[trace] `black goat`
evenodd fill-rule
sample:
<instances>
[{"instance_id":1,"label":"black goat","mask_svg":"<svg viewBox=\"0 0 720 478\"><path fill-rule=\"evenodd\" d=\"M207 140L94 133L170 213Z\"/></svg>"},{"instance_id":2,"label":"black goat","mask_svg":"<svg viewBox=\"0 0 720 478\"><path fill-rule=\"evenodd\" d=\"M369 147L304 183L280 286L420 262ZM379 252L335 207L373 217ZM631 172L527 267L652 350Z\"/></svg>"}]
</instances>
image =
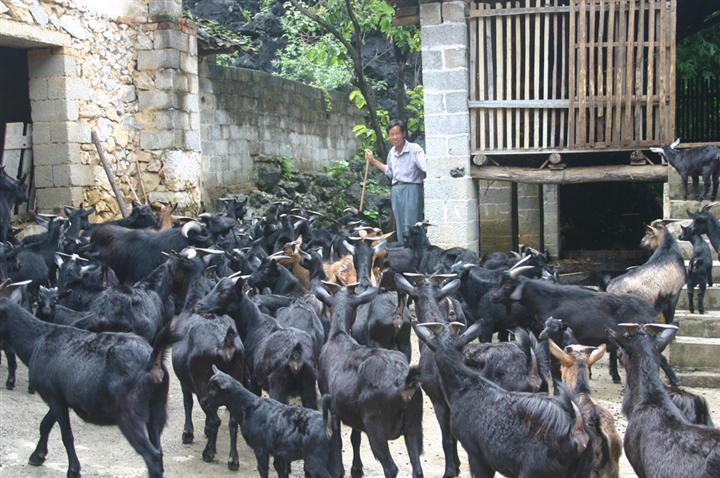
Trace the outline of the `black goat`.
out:
<instances>
[{"instance_id":1,"label":"black goat","mask_svg":"<svg viewBox=\"0 0 720 478\"><path fill-rule=\"evenodd\" d=\"M150 477L159 478L163 473L162 452L160 438L166 419L166 405L169 383L168 373L163 363L164 352L174 338L168 327L155 338L152 346L141 338L130 334L94 333L74 328L43 322L16 304L18 299L14 291L10 299L0 299L0 338L8 340L20 358L29 368L30 385L37 391L50 408L40 424L40 439L29 460L30 465L40 466L46 458L48 437L54 424L59 423L69 462L67 477L80 477L80 464L75 451L68 410L73 409L80 418L88 422L103 425L117 425L130 444L145 460Z\"/></svg>"},{"instance_id":2,"label":"black goat","mask_svg":"<svg viewBox=\"0 0 720 478\"><path fill-rule=\"evenodd\" d=\"M472 342L463 347L464 363L479 372L484 376L508 390L537 392L541 381L537 373L536 366L527 335L522 333L517 334L521 343L503 343L493 344ZM442 433L442 442L445 458L445 478L450 478L458 475L460 465L457 450L457 442L451 431L449 406L433 352L421 342L420 368L424 376L433 378L423 382L422 387L430 398ZM453 280L440 287L436 276L417 281L415 287L402 276L396 274L395 279L398 289L410 295L413 299L418 320L423 323L438 322L449 323L449 314L445 314L438 305L439 302L446 302L448 296L454 293L460 285L460 280Z\"/></svg>"},{"instance_id":3,"label":"black goat","mask_svg":"<svg viewBox=\"0 0 720 478\"><path fill-rule=\"evenodd\" d=\"M16 180L9 176L2 165L0 168L0 243L3 243L10 239L11 233L11 211L13 207L27 201L28 200L27 189L25 182L27 178L25 175Z\"/></svg>"},{"instance_id":4,"label":"black goat","mask_svg":"<svg viewBox=\"0 0 720 478\"><path fill-rule=\"evenodd\" d=\"M471 473L476 477L489 477L498 472L506 476L535 476L560 477L589 476L593 458L589 435L580 411L569 395L563 389L558 397L507 391L464 364L462 348L476 337L482 324L476 323L460 336L457 331L463 329L463 324L413 324L418 337L433 351L450 407L452 432L467 451Z\"/></svg>"},{"instance_id":5,"label":"black goat","mask_svg":"<svg viewBox=\"0 0 720 478\"><path fill-rule=\"evenodd\" d=\"M625 324L625 333L608 329L609 339L623 350L622 356L627 375L623 412L629 418L624 440L624 451L637 476L658 478L697 477L720 477L720 430L700 425L690 424L672 402L657 372L659 362L655 342L648 334L667 328L675 328L675 326L663 324Z\"/></svg>"},{"instance_id":6,"label":"black goat","mask_svg":"<svg viewBox=\"0 0 720 478\"><path fill-rule=\"evenodd\" d=\"M118 226L130 229L143 229L156 227L158 224L158 216L154 213L150 204L141 204L133 199L132 204L132 209L129 215L125 218L118 220L107 221L102 223L91 224L89 229L93 231L109 226Z\"/></svg>"},{"instance_id":7,"label":"black goat","mask_svg":"<svg viewBox=\"0 0 720 478\"><path fill-rule=\"evenodd\" d=\"M720 253L720 223L710 211L710 209L719 203L708 203L699 210L693 213L694 212L687 211L688 216L693 219L693 221L690 227L694 234L700 235L705 234L708 238L716 254Z\"/></svg>"},{"instance_id":8,"label":"black goat","mask_svg":"<svg viewBox=\"0 0 720 478\"><path fill-rule=\"evenodd\" d=\"M607 342L606 328L618 329L618 325L627 317L632 317L640 323L650 323L655 321L655 309L640 297L628 294L616 294L596 291L576 286L555 284L549 281L521 277L522 266L509 272L505 273L501 287L493 298L496 302L505 303L518 302L523 305L532 313L536 320L542 321L551 316L558 318L572 328L578 341L582 344L596 346ZM617 349L611 345L607 348L610 353L610 374L614 382L619 383L620 379L617 368Z\"/></svg>"},{"instance_id":9,"label":"black goat","mask_svg":"<svg viewBox=\"0 0 720 478\"><path fill-rule=\"evenodd\" d=\"M413 250L415 254L416 264L418 264L417 272L429 274L436 273L449 273L452 266L458 262L472 264L478 264L480 260L478 256L475 252L463 248L457 247L447 249L443 249L437 246L433 246L428 239L426 229L429 224L425 223L419 223L408 227L407 236L405 239L407 246Z\"/></svg>"},{"instance_id":10,"label":"black goat","mask_svg":"<svg viewBox=\"0 0 720 478\"><path fill-rule=\"evenodd\" d=\"M245 361L249 374L248 381L253 391L259 393L261 388L267 390L271 397L286 404L290 395L300 395L304 407L317 408L316 382L317 378L317 358L314 353L315 348L312 337L306 332L292 327L283 327L273 317L263 314L242 289L245 283L243 277L222 278L209 294L196 304L195 310L199 313L227 314L234 318L245 349Z\"/></svg>"},{"instance_id":11,"label":"black goat","mask_svg":"<svg viewBox=\"0 0 720 478\"><path fill-rule=\"evenodd\" d=\"M124 283L133 283L143 279L166 259L162 252L180 251L189 246L206 247L212 243L212 237L208 230L198 222L192 221L187 223L181 228L174 228L166 231L158 232L148 230L128 229L116 226L107 226L93 229L90 246L99 259L113 269L119 280Z\"/></svg>"},{"instance_id":12,"label":"black goat","mask_svg":"<svg viewBox=\"0 0 720 478\"><path fill-rule=\"evenodd\" d=\"M681 233L678 240L690 241L693 245L693 251L688 270L687 281L688 307L691 313L694 313L695 309L693 298L695 286L699 286L698 299L698 312L704 315L704 298L707 286L712 286L713 282L712 277L712 273L713 261L710 249L702 235L698 234L696 228L681 226Z\"/></svg>"},{"instance_id":13,"label":"black goat","mask_svg":"<svg viewBox=\"0 0 720 478\"><path fill-rule=\"evenodd\" d=\"M419 388L420 372L410 367L404 355L397 351L368 347L359 344L349 335L358 304L370 301L377 293L377 289L371 288L356 296L349 286L341 288L335 284L325 283L335 293L331 294L324 288L315 288L316 295L332 309L332 322L329 336L320 356L320 372L319 383L321 394L330 393L337 416L352 429L353 462L351 472L353 477L361 477L363 467L360 455L361 432L366 432L375 458L382 464L385 478L397 476L398 469L392 458L388 446L388 441L403 435L412 467L412 477L418 478L423 475L420 460L422 452L422 393Z\"/></svg>"},{"instance_id":14,"label":"black goat","mask_svg":"<svg viewBox=\"0 0 720 478\"><path fill-rule=\"evenodd\" d=\"M709 145L681 150L676 149L680 142L679 138L672 144L660 147L651 147L651 151L662 155L679 174L682 180L684 189L684 200L688 199L688 178L692 176L694 188L698 201L704 200L708 193L712 182L712 190L711 201L716 199L718 188L718 179L720 175L720 150L717 146ZM701 194L698 189L698 179L702 174L704 190Z\"/></svg>"},{"instance_id":15,"label":"black goat","mask_svg":"<svg viewBox=\"0 0 720 478\"><path fill-rule=\"evenodd\" d=\"M577 344L578 342L573 333L571 328L561 320L553 317L548 317L545 322L545 326L538 337L541 342L540 345L546 352L544 356L548 357L550 370L553 381L555 393L558 393L558 384L562 383L561 368L560 361L553 355L549 351L548 339L551 339L562 349L570 345ZM592 378L590 367L588 367L588 372Z\"/></svg>"},{"instance_id":16,"label":"black goat","mask_svg":"<svg viewBox=\"0 0 720 478\"><path fill-rule=\"evenodd\" d=\"M667 324L673 323L676 305L687 279L687 275L683 257L676 240L661 221L655 221L647 227L646 233L641 242L641 246L654 251L651 257L643 264L634 268L622 275L614 278L608 283L606 288L607 292L618 294L627 293L637 295L653 306L657 313L662 313Z\"/></svg>"},{"instance_id":17,"label":"black goat","mask_svg":"<svg viewBox=\"0 0 720 478\"><path fill-rule=\"evenodd\" d=\"M247 443L253 450L256 456L258 472L261 478L268 478L269 458L272 454L276 463L289 465L293 460L304 459L305 476L311 478L338 478L344 475L339 424L330 411L330 396L324 396L322 401L323 413L302 407L285 405L270 398L257 396L245 388L239 381L220 371L213 365L213 374L208 385L208 397L204 406L215 408L221 405L228 407L232 416L240 422L241 432ZM284 478L288 477L287 468L275 467L279 477Z\"/></svg>"}]
</instances>

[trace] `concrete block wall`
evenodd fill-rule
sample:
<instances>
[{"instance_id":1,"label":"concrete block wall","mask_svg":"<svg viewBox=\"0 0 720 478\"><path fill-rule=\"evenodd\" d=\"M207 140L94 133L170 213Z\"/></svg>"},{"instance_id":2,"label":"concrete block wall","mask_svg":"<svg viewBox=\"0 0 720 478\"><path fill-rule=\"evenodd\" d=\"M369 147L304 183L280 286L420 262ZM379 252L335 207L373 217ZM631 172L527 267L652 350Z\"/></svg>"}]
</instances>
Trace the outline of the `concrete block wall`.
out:
<instances>
[{"instance_id":1,"label":"concrete block wall","mask_svg":"<svg viewBox=\"0 0 720 478\"><path fill-rule=\"evenodd\" d=\"M424 190L426 219L437 226L428 230L430 241L441 247L461 246L477 251L479 246L478 223L478 186L470 176L469 112L467 105L469 83L468 76L469 59L466 17L468 5L465 1L448 1L442 2L421 3L420 10L425 111L426 149L428 160L428 172Z\"/></svg>"},{"instance_id":2,"label":"concrete block wall","mask_svg":"<svg viewBox=\"0 0 720 478\"><path fill-rule=\"evenodd\" d=\"M355 124L362 122L362 116L343 94L326 93L319 89L258 71L217 66L211 57L201 62L199 79L201 136L203 156L204 198L216 198L224 192L246 190L252 186L256 163L285 157L291 160L293 168L300 171L317 171L337 160L348 160L358 152L360 145L352 130Z\"/></svg>"},{"instance_id":3,"label":"concrete block wall","mask_svg":"<svg viewBox=\"0 0 720 478\"><path fill-rule=\"evenodd\" d=\"M537 248L541 247L542 218L540 212L540 196L542 189L541 185L535 184L528 184L518 183L517 187L518 243L528 245Z\"/></svg>"},{"instance_id":4,"label":"concrete block wall","mask_svg":"<svg viewBox=\"0 0 720 478\"><path fill-rule=\"evenodd\" d=\"M508 182L480 180L478 186L480 228L479 232L480 240L480 252L485 253L496 251L509 251L513 248L512 213L512 185Z\"/></svg>"},{"instance_id":5,"label":"concrete block wall","mask_svg":"<svg viewBox=\"0 0 720 478\"><path fill-rule=\"evenodd\" d=\"M558 258L561 250L560 235L560 224L559 219L560 215L559 202L559 185L553 184L543 184L543 207L544 237L545 249L547 249L552 258Z\"/></svg>"}]
</instances>

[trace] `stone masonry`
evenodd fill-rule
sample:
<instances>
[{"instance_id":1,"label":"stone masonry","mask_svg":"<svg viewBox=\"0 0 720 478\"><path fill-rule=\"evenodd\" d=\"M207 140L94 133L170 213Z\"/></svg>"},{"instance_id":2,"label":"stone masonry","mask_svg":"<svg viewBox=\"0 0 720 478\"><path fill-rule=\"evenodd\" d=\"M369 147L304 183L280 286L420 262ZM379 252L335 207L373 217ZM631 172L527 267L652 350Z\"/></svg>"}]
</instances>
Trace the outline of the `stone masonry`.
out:
<instances>
[{"instance_id":1,"label":"stone masonry","mask_svg":"<svg viewBox=\"0 0 720 478\"><path fill-rule=\"evenodd\" d=\"M203 198L210 199L228 191L235 192L247 190L251 185L258 165L264 161L275 161L281 158L292 158L292 168L301 171L317 171L337 160L350 158L361 148L352 131L353 126L362 121L361 114L343 94L327 93L313 87L258 71L235 68L225 68L212 64L212 57L200 63L200 111L204 183Z\"/></svg>"},{"instance_id":2,"label":"stone masonry","mask_svg":"<svg viewBox=\"0 0 720 478\"><path fill-rule=\"evenodd\" d=\"M420 4L420 15L422 30L422 54L425 109L426 151L428 158L428 174L425 184L425 217L437 227L428 228L430 240L439 247L461 246L477 251L479 246L478 227L478 193L476 183L470 176L469 115L467 103L468 93L468 37L466 19L468 4L464 1L424 3Z\"/></svg>"}]
</instances>

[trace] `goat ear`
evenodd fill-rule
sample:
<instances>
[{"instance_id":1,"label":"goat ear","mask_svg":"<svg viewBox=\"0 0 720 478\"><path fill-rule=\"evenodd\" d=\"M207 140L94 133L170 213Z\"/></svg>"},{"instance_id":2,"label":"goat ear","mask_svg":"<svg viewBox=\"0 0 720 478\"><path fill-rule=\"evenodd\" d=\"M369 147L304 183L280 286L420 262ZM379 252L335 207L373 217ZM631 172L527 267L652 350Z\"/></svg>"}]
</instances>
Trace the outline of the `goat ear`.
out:
<instances>
[{"instance_id":1,"label":"goat ear","mask_svg":"<svg viewBox=\"0 0 720 478\"><path fill-rule=\"evenodd\" d=\"M518 301L522 298L522 294L524 286L524 282L523 281L519 281L510 296L510 299L514 301Z\"/></svg>"},{"instance_id":2,"label":"goat ear","mask_svg":"<svg viewBox=\"0 0 720 478\"><path fill-rule=\"evenodd\" d=\"M461 281L458 279L454 279L443 286L436 297L437 300L445 299L444 298L455 293L461 285Z\"/></svg>"},{"instance_id":3,"label":"goat ear","mask_svg":"<svg viewBox=\"0 0 720 478\"><path fill-rule=\"evenodd\" d=\"M402 291L414 298L418 296L417 292L414 286L409 283L402 274L394 273L394 280L397 288Z\"/></svg>"},{"instance_id":4,"label":"goat ear","mask_svg":"<svg viewBox=\"0 0 720 478\"><path fill-rule=\"evenodd\" d=\"M375 287L372 287L358 295L354 298L353 302L357 305L369 302L374 299L377 295L379 289Z\"/></svg>"},{"instance_id":5,"label":"goat ear","mask_svg":"<svg viewBox=\"0 0 720 478\"><path fill-rule=\"evenodd\" d=\"M575 363L572 357L564 351L550 338L548 338L548 343L549 349L551 354L561 362L562 366L569 368Z\"/></svg>"},{"instance_id":6,"label":"goat ear","mask_svg":"<svg viewBox=\"0 0 720 478\"><path fill-rule=\"evenodd\" d=\"M607 345L603 343L592 352L588 360L588 367L592 367L592 365L596 362L604 355L606 351Z\"/></svg>"},{"instance_id":7,"label":"goat ear","mask_svg":"<svg viewBox=\"0 0 720 478\"><path fill-rule=\"evenodd\" d=\"M313 292L318 299L322 301L325 305L329 306L333 306L333 298L331 294L322 286L318 286L313 289Z\"/></svg>"},{"instance_id":8,"label":"goat ear","mask_svg":"<svg viewBox=\"0 0 720 478\"><path fill-rule=\"evenodd\" d=\"M212 370L213 374L216 374L220 372L220 371L214 363L212 366Z\"/></svg>"},{"instance_id":9,"label":"goat ear","mask_svg":"<svg viewBox=\"0 0 720 478\"><path fill-rule=\"evenodd\" d=\"M416 321L413 321L411 325L416 334L420 340L428 346L432 351L436 351L436 347L433 342L435 338L435 335L430 326L434 324L420 324Z\"/></svg>"},{"instance_id":10,"label":"goat ear","mask_svg":"<svg viewBox=\"0 0 720 478\"><path fill-rule=\"evenodd\" d=\"M66 216L70 217L73 212L74 212L74 208L73 208L69 206L64 206L63 209Z\"/></svg>"}]
</instances>

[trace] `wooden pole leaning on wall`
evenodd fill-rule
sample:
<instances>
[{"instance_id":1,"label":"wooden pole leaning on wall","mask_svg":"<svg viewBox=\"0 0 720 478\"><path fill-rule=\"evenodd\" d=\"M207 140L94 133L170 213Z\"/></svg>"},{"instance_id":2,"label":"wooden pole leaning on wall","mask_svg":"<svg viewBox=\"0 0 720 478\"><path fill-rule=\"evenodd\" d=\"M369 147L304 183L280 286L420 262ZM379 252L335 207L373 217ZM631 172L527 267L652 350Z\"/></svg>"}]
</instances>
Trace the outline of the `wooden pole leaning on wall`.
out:
<instances>
[{"instance_id":1,"label":"wooden pole leaning on wall","mask_svg":"<svg viewBox=\"0 0 720 478\"><path fill-rule=\"evenodd\" d=\"M365 192L366 192L368 176L369 168L369 160L366 158L365 162L364 177L362 186L360 202L359 207L359 212L363 211Z\"/></svg>"},{"instance_id":2,"label":"wooden pole leaning on wall","mask_svg":"<svg viewBox=\"0 0 720 478\"><path fill-rule=\"evenodd\" d=\"M100 141L95 131L91 131L91 139L95 146L99 156L109 182L111 186L122 215L126 219L128 216L128 212L123 197L120 192L107 160L101 146Z\"/></svg>"}]
</instances>

